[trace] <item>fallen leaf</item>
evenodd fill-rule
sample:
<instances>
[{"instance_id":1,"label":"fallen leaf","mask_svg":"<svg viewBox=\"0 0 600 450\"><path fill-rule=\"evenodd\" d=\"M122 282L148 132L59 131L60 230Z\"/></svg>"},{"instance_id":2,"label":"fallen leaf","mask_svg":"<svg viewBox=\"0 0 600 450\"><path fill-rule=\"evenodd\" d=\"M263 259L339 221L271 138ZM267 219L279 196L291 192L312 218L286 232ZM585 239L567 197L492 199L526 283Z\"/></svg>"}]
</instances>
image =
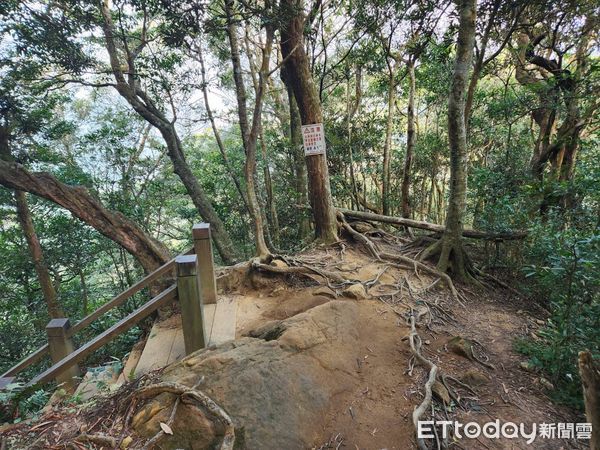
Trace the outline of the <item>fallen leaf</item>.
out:
<instances>
[{"instance_id":1,"label":"fallen leaf","mask_svg":"<svg viewBox=\"0 0 600 450\"><path fill-rule=\"evenodd\" d=\"M133 438L130 436L129 436L124 439L123 440L120 445L120 448L123 450L127 449L132 442L133 442Z\"/></svg>"},{"instance_id":2,"label":"fallen leaf","mask_svg":"<svg viewBox=\"0 0 600 450\"><path fill-rule=\"evenodd\" d=\"M165 434L172 435L173 435L173 432L171 428L166 423L160 422L160 426L162 430Z\"/></svg>"}]
</instances>

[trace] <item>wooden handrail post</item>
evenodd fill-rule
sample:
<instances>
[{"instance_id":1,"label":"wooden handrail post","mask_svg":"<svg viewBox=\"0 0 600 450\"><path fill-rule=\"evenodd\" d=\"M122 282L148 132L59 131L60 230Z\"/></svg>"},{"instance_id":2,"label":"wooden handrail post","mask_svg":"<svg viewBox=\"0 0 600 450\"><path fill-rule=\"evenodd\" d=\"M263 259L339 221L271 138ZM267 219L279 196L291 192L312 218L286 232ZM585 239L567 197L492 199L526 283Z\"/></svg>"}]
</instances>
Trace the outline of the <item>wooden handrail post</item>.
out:
<instances>
[{"instance_id":1,"label":"wooden handrail post","mask_svg":"<svg viewBox=\"0 0 600 450\"><path fill-rule=\"evenodd\" d=\"M8 385L13 383L15 379L15 377L9 376L7 377L0 377L0 390L4 389Z\"/></svg>"},{"instance_id":2,"label":"wooden handrail post","mask_svg":"<svg viewBox=\"0 0 600 450\"><path fill-rule=\"evenodd\" d=\"M192 232L195 252L198 258L200 277L202 289L202 296L205 304L213 304L217 302L217 292L211 239L210 224L206 223L201 223L193 225Z\"/></svg>"},{"instance_id":3,"label":"wooden handrail post","mask_svg":"<svg viewBox=\"0 0 600 450\"><path fill-rule=\"evenodd\" d=\"M57 318L50 321L46 327L48 339L50 355L53 363L57 363L70 354L75 350L72 340L69 335L70 327L69 319L65 318ZM75 364L56 376L56 381L64 384L67 389L73 389L77 384L74 379L80 376L79 366Z\"/></svg>"},{"instance_id":4,"label":"wooden handrail post","mask_svg":"<svg viewBox=\"0 0 600 450\"><path fill-rule=\"evenodd\" d=\"M201 287L201 282L198 267L198 259L197 255L181 255L176 257L177 275L177 293L181 308L181 314L185 348L186 355L205 347L206 340L204 335L203 306L203 301Z\"/></svg>"}]
</instances>

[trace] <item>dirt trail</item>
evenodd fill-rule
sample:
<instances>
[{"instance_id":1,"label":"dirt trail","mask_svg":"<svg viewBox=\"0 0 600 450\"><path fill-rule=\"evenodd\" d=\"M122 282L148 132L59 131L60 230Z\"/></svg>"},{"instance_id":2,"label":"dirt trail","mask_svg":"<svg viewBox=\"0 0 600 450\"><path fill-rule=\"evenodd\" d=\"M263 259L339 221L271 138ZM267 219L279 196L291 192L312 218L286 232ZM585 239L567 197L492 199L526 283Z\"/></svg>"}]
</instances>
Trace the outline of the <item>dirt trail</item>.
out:
<instances>
[{"instance_id":1,"label":"dirt trail","mask_svg":"<svg viewBox=\"0 0 600 450\"><path fill-rule=\"evenodd\" d=\"M368 288L365 299L350 284L328 288L324 278L315 273L311 280L299 275L255 274L245 283L235 282L226 295L238 304L237 342L201 352L163 371L162 379L193 385L203 376L207 379L200 388L227 410L236 424L242 424L247 442L276 442L280 444L261 444L261 448L406 449L417 447L412 418L413 409L422 402L427 371L415 363L407 339L410 329L406 319L411 309L424 311L417 331L423 341L423 355L436 364L443 373L471 384L476 394L453 383L461 405L450 404L444 409L439 399L434 400L436 418L483 423L496 420L528 424L584 421L570 410L552 404L539 383L539 376L522 370L519 364L525 359L513 351L513 339L535 330L541 317L532 317L508 291L484 289L477 291L460 289L466 307L455 304L442 282L430 287L436 278L370 258L358 247L346 246L314 249L302 255L303 261L340 274ZM94 432L122 432L125 408L80 413L70 424L65 411L53 411L62 419L42 430L50 436L60 435L63 442L77 435L79 426L90 417L107 416L105 421L96 421ZM195 420L187 409L178 423L176 419L173 429L187 440L161 442L161 448L206 448L218 441L220 432L203 417ZM138 411L133 420L136 431L144 430L150 438L161 421L168 418L174 399L165 395L160 400ZM526 441L513 439L492 440L482 437L477 440L465 439L449 442L451 448L478 449L525 449ZM447 343L458 335L478 344L476 354L484 363L453 353ZM584 448L576 440L538 440L530 447L543 449ZM193 427L203 430L202 446L190 443L199 441ZM58 446L58 440L44 440ZM144 441L136 436L135 444ZM38 423L49 420L43 416Z\"/></svg>"}]
</instances>

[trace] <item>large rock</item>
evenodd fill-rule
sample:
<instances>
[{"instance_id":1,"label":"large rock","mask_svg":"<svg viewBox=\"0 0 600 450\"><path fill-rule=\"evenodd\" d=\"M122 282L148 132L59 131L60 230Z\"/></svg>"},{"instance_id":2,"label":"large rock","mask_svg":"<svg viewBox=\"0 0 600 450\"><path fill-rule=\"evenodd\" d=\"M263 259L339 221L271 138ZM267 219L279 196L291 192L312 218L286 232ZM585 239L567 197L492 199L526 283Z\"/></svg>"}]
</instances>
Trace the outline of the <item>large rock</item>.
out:
<instances>
[{"instance_id":1,"label":"large rock","mask_svg":"<svg viewBox=\"0 0 600 450\"><path fill-rule=\"evenodd\" d=\"M225 344L214 349L204 349L167 368L162 377L163 381L175 381L192 387L203 376L206 380L198 387L227 411L234 422L236 433L236 448L259 449L291 449L310 448L321 431L321 419L327 416L333 397L358 386L359 380L356 374L359 317L357 304L346 301L331 301L286 320L271 322L249 337ZM172 427L174 434L160 443L164 449L188 448L199 449L211 448L220 442L222 431L207 417L197 411L179 413ZM133 425L138 433L149 437L158 431L160 422L167 419L174 401L174 396L165 394L158 397L143 408L134 418Z\"/></svg>"}]
</instances>

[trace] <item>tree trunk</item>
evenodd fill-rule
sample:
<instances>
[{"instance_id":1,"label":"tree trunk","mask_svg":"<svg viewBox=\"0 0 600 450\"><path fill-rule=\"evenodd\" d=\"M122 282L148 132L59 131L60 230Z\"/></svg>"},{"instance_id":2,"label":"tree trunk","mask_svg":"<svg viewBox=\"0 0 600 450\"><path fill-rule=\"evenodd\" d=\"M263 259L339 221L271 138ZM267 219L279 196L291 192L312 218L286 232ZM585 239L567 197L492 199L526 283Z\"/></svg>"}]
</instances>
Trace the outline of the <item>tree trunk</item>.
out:
<instances>
[{"instance_id":1,"label":"tree trunk","mask_svg":"<svg viewBox=\"0 0 600 450\"><path fill-rule=\"evenodd\" d=\"M83 316L89 315L89 293L87 284L85 279L85 275L80 265L78 268L78 273L80 281L82 298L82 312Z\"/></svg>"},{"instance_id":2,"label":"tree trunk","mask_svg":"<svg viewBox=\"0 0 600 450\"><path fill-rule=\"evenodd\" d=\"M589 351L584 351L579 353L579 371L582 382L586 416L588 421L592 427L592 434L590 444L590 450L600 450L600 366L593 358Z\"/></svg>"},{"instance_id":3,"label":"tree trunk","mask_svg":"<svg viewBox=\"0 0 600 450\"><path fill-rule=\"evenodd\" d=\"M295 99L293 89L286 75L286 69L284 64L281 69L281 78L286 88L289 106L289 132L292 155L294 163L295 185L295 189L297 196L297 203L303 206L308 204L307 175L302 146L301 123L300 113ZM298 225L298 239L302 240L310 233L310 226L309 219L302 209Z\"/></svg>"},{"instance_id":4,"label":"tree trunk","mask_svg":"<svg viewBox=\"0 0 600 450\"><path fill-rule=\"evenodd\" d=\"M64 312L58 302L57 295L46 263L43 254L42 248L34 227L25 192L16 189L15 196L18 219L27 243L34 266L41 288L44 300L46 304L49 316L52 318L61 318L65 317Z\"/></svg>"},{"instance_id":5,"label":"tree trunk","mask_svg":"<svg viewBox=\"0 0 600 450\"><path fill-rule=\"evenodd\" d=\"M268 157L265 140L261 130L260 136L259 137L261 149L261 154L263 162L263 170L266 195L267 207L269 211L270 225L274 242L279 246L280 233L280 229L275 198Z\"/></svg>"},{"instance_id":6,"label":"tree trunk","mask_svg":"<svg viewBox=\"0 0 600 450\"><path fill-rule=\"evenodd\" d=\"M350 94L350 77L348 77L347 84L347 143L349 155L349 171L351 186L351 201L356 202L356 208L358 209L360 205L358 198L358 191L354 166L353 142L352 144L353 130L352 121L354 116L360 108L362 96L362 70L361 66L357 66L355 84L355 97L354 102L351 101Z\"/></svg>"},{"instance_id":7,"label":"tree trunk","mask_svg":"<svg viewBox=\"0 0 600 450\"><path fill-rule=\"evenodd\" d=\"M468 272L469 262L462 244L463 223L466 206L467 180L467 148L465 114L465 98L469 72L472 61L476 20L476 0L460 0L458 8L460 18L453 78L448 103L448 134L450 150L450 191L449 202L444 233L441 240L425 251L423 257L425 258L439 253L438 269L443 272L451 272L455 278L467 281L472 279Z\"/></svg>"},{"instance_id":8,"label":"tree trunk","mask_svg":"<svg viewBox=\"0 0 600 450\"><path fill-rule=\"evenodd\" d=\"M341 208L337 209L347 217L368 221L374 221L393 224L430 231L436 233L443 233L446 228L442 225L411 219L390 216L386 216L376 213L372 213L364 211L354 211ZM528 233L524 231L504 232L500 232L496 233L470 229L463 229L462 235L469 238L489 240L517 240L524 239Z\"/></svg>"},{"instance_id":9,"label":"tree trunk","mask_svg":"<svg viewBox=\"0 0 600 450\"><path fill-rule=\"evenodd\" d=\"M406 155L404 163L401 191L402 199L402 216L409 219L411 212L409 197L410 180L410 176L416 138L415 133L415 92L416 88L415 75L415 61L411 58L408 64L409 88L409 93L407 113L407 136Z\"/></svg>"},{"instance_id":10,"label":"tree trunk","mask_svg":"<svg viewBox=\"0 0 600 450\"><path fill-rule=\"evenodd\" d=\"M244 191L236 175L232 165L227 155L226 149L214 119L208 96L208 83L207 83L205 66L202 49L198 48L195 53L200 64L203 96L206 113L211 125L211 127L225 166L231 178L234 183L246 210L249 211L248 202Z\"/></svg>"},{"instance_id":11,"label":"tree trunk","mask_svg":"<svg viewBox=\"0 0 600 450\"><path fill-rule=\"evenodd\" d=\"M390 66L389 75L387 101L387 108L386 131L383 155L382 191L382 210L384 215L390 215L390 210L389 202L390 182L391 149L393 128L394 111L396 92L396 85L395 81L397 69L397 63L394 63Z\"/></svg>"},{"instance_id":12,"label":"tree trunk","mask_svg":"<svg viewBox=\"0 0 600 450\"><path fill-rule=\"evenodd\" d=\"M18 163L12 163L0 160L0 184L11 189L25 191L51 201L65 208L81 220L121 246L137 259L147 273L152 271L168 261L170 257L168 249L161 243L148 235L133 222L120 213L108 210L83 187L65 185L46 172L30 172Z\"/></svg>"},{"instance_id":13,"label":"tree trunk","mask_svg":"<svg viewBox=\"0 0 600 450\"><path fill-rule=\"evenodd\" d=\"M285 62L287 74L298 106L303 125L322 123L323 119L320 101L310 70L308 57L305 51L303 34L305 22L302 12L301 0L283 0L281 4L287 16L287 21L281 28L281 51ZM328 169L325 155L312 155L305 157L307 168L309 184L310 201L315 223L315 234L317 239L325 243L336 242L338 227L330 187Z\"/></svg>"}]
</instances>

